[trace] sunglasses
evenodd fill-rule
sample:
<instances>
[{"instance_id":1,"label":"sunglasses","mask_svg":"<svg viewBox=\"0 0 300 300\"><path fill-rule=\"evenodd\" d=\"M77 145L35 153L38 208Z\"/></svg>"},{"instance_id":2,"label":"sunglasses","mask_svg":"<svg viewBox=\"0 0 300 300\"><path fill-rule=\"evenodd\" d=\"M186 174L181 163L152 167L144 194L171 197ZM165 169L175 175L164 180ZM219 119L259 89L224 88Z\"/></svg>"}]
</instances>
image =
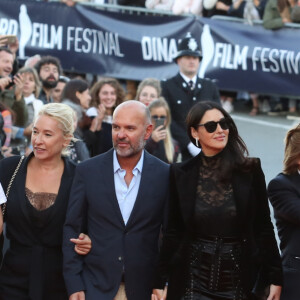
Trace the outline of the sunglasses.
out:
<instances>
[{"instance_id":1,"label":"sunglasses","mask_svg":"<svg viewBox=\"0 0 300 300\"><path fill-rule=\"evenodd\" d=\"M210 121L203 124L198 124L197 127L204 126L204 127L208 133L212 133L216 131L218 123L220 125L223 130L225 130L229 129L229 125L227 120L224 118L221 119L221 120L217 122L213 121Z\"/></svg>"},{"instance_id":2,"label":"sunglasses","mask_svg":"<svg viewBox=\"0 0 300 300\"><path fill-rule=\"evenodd\" d=\"M166 118L166 116L162 115L163 116L154 115L150 117L154 120L156 120L160 119L165 120Z\"/></svg>"}]
</instances>

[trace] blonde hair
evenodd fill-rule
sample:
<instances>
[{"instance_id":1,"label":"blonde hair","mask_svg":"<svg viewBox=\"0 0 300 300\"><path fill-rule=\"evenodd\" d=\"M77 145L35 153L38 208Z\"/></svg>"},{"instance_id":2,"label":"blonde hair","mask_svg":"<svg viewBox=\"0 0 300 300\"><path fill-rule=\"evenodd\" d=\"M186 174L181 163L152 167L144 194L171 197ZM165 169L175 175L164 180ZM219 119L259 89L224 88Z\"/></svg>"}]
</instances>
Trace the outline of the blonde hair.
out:
<instances>
[{"instance_id":1,"label":"blonde hair","mask_svg":"<svg viewBox=\"0 0 300 300\"><path fill-rule=\"evenodd\" d=\"M58 126L62 131L65 138L75 142L78 139L75 139L73 134L74 132L74 117L75 113L73 109L67 105L62 103L50 103L45 105L44 105L39 112L35 120L40 116L44 116L42 115L48 116L52 118L58 122ZM62 151L62 155L66 156L69 155L69 150L67 145Z\"/></svg>"},{"instance_id":2,"label":"blonde hair","mask_svg":"<svg viewBox=\"0 0 300 300\"><path fill-rule=\"evenodd\" d=\"M153 87L157 92L158 97L160 97L161 93L161 88L160 81L158 79L152 78L147 78L140 82L140 84L138 86L136 96L136 100L140 101L139 100L141 93L144 88L144 87L149 86Z\"/></svg>"},{"instance_id":3,"label":"blonde hair","mask_svg":"<svg viewBox=\"0 0 300 300\"><path fill-rule=\"evenodd\" d=\"M300 159L300 124L293 128L288 131L285 138L285 146L284 159L283 163L284 165L283 169L283 173L289 175L297 173L299 167L298 163Z\"/></svg>"},{"instance_id":4,"label":"blonde hair","mask_svg":"<svg viewBox=\"0 0 300 300\"><path fill-rule=\"evenodd\" d=\"M27 73L32 74L34 79L35 85L35 90L34 92L35 98L38 98L41 90L41 83L38 75L36 70L34 68L30 67L22 67L18 72L18 74L23 74Z\"/></svg>"},{"instance_id":5,"label":"blonde hair","mask_svg":"<svg viewBox=\"0 0 300 300\"><path fill-rule=\"evenodd\" d=\"M170 131L171 117L170 109L167 102L165 101L163 97L160 97L160 98L150 103L148 107L150 111L151 116L152 115L151 113L153 109L163 107L166 111L167 118L166 119L166 137L164 140L164 147L167 159L169 163L173 163L175 152L174 146L171 133Z\"/></svg>"}]
</instances>

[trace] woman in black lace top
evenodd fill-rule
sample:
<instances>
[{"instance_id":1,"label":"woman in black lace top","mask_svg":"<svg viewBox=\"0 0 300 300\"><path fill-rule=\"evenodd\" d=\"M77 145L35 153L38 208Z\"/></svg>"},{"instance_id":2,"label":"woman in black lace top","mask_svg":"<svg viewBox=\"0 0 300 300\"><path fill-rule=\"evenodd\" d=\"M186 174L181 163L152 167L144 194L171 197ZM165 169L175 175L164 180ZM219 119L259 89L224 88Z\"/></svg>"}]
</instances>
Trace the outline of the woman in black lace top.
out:
<instances>
[{"instance_id":1,"label":"woman in black lace top","mask_svg":"<svg viewBox=\"0 0 300 300\"><path fill-rule=\"evenodd\" d=\"M259 159L249 158L247 149L237 130L236 126L228 113L216 103L207 101L196 104L190 111L187 118L188 133L192 142L202 150L200 154L188 161L171 166L169 217L161 251L161 255L152 298L154 300L166 299L162 289L167 285L167 300L221 300L230 299L241 300L258 299L279 300L280 296L282 280L282 272L280 258L269 213L265 182Z\"/></svg>"}]
</instances>

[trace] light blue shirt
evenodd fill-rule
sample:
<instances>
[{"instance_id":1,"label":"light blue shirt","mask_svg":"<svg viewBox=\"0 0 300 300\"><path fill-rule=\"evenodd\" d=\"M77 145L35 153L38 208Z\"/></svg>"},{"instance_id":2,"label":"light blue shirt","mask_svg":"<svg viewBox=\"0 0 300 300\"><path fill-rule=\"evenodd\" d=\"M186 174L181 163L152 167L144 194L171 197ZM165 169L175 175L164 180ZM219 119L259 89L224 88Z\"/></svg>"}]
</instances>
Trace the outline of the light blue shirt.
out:
<instances>
[{"instance_id":1,"label":"light blue shirt","mask_svg":"<svg viewBox=\"0 0 300 300\"><path fill-rule=\"evenodd\" d=\"M117 158L116 151L113 152L113 157L114 179L115 189L116 195L120 209L125 225L126 225L130 216L135 203L136 199L139 189L140 184L143 165L144 157L144 151L143 149L141 157L137 164L134 168L132 172L133 173L133 177L130 183L129 188L125 181L126 170L122 169L121 168Z\"/></svg>"}]
</instances>

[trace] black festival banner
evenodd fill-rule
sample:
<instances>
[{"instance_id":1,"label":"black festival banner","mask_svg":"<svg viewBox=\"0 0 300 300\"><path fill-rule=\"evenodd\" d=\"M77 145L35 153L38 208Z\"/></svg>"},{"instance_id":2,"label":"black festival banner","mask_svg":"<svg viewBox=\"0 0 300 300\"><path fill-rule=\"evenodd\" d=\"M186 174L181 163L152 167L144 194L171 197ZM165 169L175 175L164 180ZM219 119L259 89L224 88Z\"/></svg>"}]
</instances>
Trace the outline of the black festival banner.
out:
<instances>
[{"instance_id":1,"label":"black festival banner","mask_svg":"<svg viewBox=\"0 0 300 300\"><path fill-rule=\"evenodd\" d=\"M203 57L199 71L199 77L207 77L215 80L220 89L242 91L244 90L264 94L273 94L299 96L300 92L299 76L300 58L299 28L284 28L276 31L266 30L260 25L251 25L235 22L189 16L160 16L131 14L97 9L89 6L76 5L75 7L69 7L62 3L8 0L0 0L0 34L10 34L17 35L19 39L19 49L18 58L22 61L35 54L55 56L59 58L65 70L84 73L89 73L125 79L141 80L147 77L154 77L162 80L176 74L178 70L177 66L173 59L176 54L178 41L190 33L201 46Z\"/></svg>"}]
</instances>

